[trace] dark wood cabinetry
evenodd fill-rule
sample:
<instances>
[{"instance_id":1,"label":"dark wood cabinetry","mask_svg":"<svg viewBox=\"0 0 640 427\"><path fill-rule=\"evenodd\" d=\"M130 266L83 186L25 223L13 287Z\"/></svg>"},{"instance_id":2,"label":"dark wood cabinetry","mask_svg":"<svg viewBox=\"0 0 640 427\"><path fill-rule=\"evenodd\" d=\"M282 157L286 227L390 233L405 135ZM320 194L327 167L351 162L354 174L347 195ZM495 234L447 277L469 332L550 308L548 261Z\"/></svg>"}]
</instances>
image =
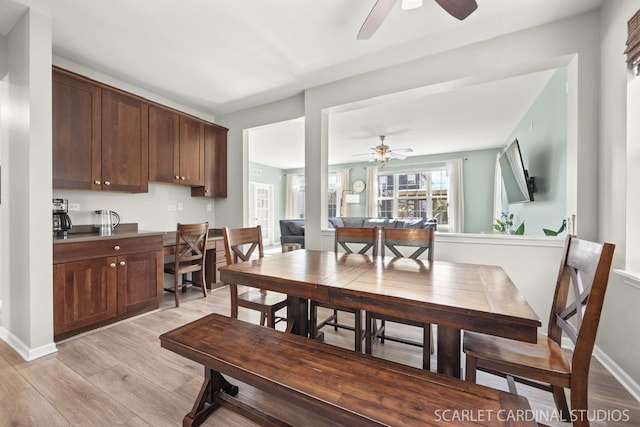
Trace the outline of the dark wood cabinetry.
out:
<instances>
[{"instance_id":1,"label":"dark wood cabinetry","mask_svg":"<svg viewBox=\"0 0 640 427\"><path fill-rule=\"evenodd\" d=\"M98 189L94 187L94 177L101 177L101 89L93 84L71 77L65 74L54 70L53 75L52 89L53 105L53 188Z\"/></svg>"},{"instance_id":2,"label":"dark wood cabinetry","mask_svg":"<svg viewBox=\"0 0 640 427\"><path fill-rule=\"evenodd\" d=\"M227 197L227 164L226 147L227 129L106 85L58 68L53 68L53 188L124 191L136 193L148 191L148 180L194 187L191 196L216 197Z\"/></svg>"},{"instance_id":3,"label":"dark wood cabinetry","mask_svg":"<svg viewBox=\"0 0 640 427\"><path fill-rule=\"evenodd\" d=\"M148 104L138 99L125 94L105 89L102 89L102 149L101 153L102 169L102 189L133 192L148 192Z\"/></svg>"},{"instance_id":4,"label":"dark wood cabinetry","mask_svg":"<svg viewBox=\"0 0 640 427\"><path fill-rule=\"evenodd\" d=\"M227 129L222 127L206 124L204 126L204 186L192 187L191 195L203 197L227 197Z\"/></svg>"},{"instance_id":5,"label":"dark wood cabinetry","mask_svg":"<svg viewBox=\"0 0 640 427\"><path fill-rule=\"evenodd\" d=\"M83 331L95 328L130 316L157 308L163 297L163 255L162 236L151 236L107 239L83 242L70 242L54 244L54 339L58 341Z\"/></svg>"},{"instance_id":6,"label":"dark wood cabinetry","mask_svg":"<svg viewBox=\"0 0 640 427\"><path fill-rule=\"evenodd\" d=\"M54 69L53 76L53 188L60 188L144 192L148 191L148 105L143 100L127 94L102 87L91 81Z\"/></svg>"},{"instance_id":7,"label":"dark wood cabinetry","mask_svg":"<svg viewBox=\"0 0 640 427\"><path fill-rule=\"evenodd\" d=\"M149 180L184 185L197 186L204 185L205 172L204 167L204 124L200 121L161 107L151 106L149 112L149 134L150 138L149 153Z\"/></svg>"}]
</instances>

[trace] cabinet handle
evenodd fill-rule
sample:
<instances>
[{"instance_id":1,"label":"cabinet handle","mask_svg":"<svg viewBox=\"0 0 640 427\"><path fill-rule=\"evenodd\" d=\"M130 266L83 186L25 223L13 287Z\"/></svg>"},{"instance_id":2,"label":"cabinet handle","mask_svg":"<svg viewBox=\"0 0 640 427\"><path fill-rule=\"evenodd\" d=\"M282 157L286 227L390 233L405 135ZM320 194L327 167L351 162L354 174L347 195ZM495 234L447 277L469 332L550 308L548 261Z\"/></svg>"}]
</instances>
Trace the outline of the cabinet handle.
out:
<instances>
[{"instance_id":1,"label":"cabinet handle","mask_svg":"<svg viewBox=\"0 0 640 427\"><path fill-rule=\"evenodd\" d=\"M110 266L111 268L115 268L116 267L116 263L111 263Z\"/></svg>"},{"instance_id":2,"label":"cabinet handle","mask_svg":"<svg viewBox=\"0 0 640 427\"><path fill-rule=\"evenodd\" d=\"M116 251L119 251L121 249L119 245L115 245L113 249Z\"/></svg>"},{"instance_id":3,"label":"cabinet handle","mask_svg":"<svg viewBox=\"0 0 640 427\"><path fill-rule=\"evenodd\" d=\"M186 179L185 176L180 176L182 177L179 179L184 180Z\"/></svg>"},{"instance_id":4,"label":"cabinet handle","mask_svg":"<svg viewBox=\"0 0 640 427\"><path fill-rule=\"evenodd\" d=\"M119 264L121 266L125 266L126 264L126 262L124 261L120 261Z\"/></svg>"},{"instance_id":5,"label":"cabinet handle","mask_svg":"<svg viewBox=\"0 0 640 427\"><path fill-rule=\"evenodd\" d=\"M101 181L97 180L95 180L94 183L96 185L100 185L101 183Z\"/></svg>"},{"instance_id":6,"label":"cabinet handle","mask_svg":"<svg viewBox=\"0 0 640 427\"><path fill-rule=\"evenodd\" d=\"M107 186L111 185L110 181L106 181L103 183Z\"/></svg>"}]
</instances>

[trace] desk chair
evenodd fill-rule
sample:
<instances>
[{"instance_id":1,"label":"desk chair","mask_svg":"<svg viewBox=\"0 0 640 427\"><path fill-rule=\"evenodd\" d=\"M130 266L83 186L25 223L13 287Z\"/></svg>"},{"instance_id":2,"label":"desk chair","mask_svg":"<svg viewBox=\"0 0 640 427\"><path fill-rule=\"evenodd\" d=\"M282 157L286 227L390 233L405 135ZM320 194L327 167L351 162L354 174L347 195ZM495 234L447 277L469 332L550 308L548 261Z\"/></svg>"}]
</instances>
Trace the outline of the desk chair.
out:
<instances>
[{"instance_id":1,"label":"desk chair","mask_svg":"<svg viewBox=\"0 0 640 427\"><path fill-rule=\"evenodd\" d=\"M576 418L573 422L574 426L589 426L586 414L588 407L588 378L590 363L611 266L615 245L607 243L599 244L567 236L565 248L555 289L547 335L538 334L537 343L533 344L469 332L465 332L463 346L466 357L466 380L475 382L477 369L506 377L511 392L516 393L515 382L520 382L553 393L556 406L565 421L571 420L564 389L570 388L572 414ZM563 331L575 345L570 363L560 346ZM569 289L573 290L572 298L568 298Z\"/></svg>"},{"instance_id":2,"label":"desk chair","mask_svg":"<svg viewBox=\"0 0 640 427\"><path fill-rule=\"evenodd\" d=\"M362 327L362 311L359 309L354 309L332 304L318 302L312 300L310 304L310 336L318 338L319 330L325 326L333 326L336 332L339 328L355 331L355 351L362 352L362 341L365 335L365 332ZM358 244L364 245L358 251L359 254L365 254L371 250L373 256L377 256L378 252L378 236L379 232L377 227L371 228L360 228L338 227L335 228L334 251L337 255L340 247L344 249L346 253L354 253L354 249L349 245ZM338 318L338 311L353 313L355 317L354 326L339 323ZM333 311L333 315L318 323L317 312L318 307L328 308Z\"/></svg>"},{"instance_id":3,"label":"desk chair","mask_svg":"<svg viewBox=\"0 0 640 427\"><path fill-rule=\"evenodd\" d=\"M260 326L266 325L271 328L275 328L276 323L287 319L276 316L276 312L287 306L287 295L276 292L252 288L238 295L237 284L229 284L231 299L231 317L238 318L238 306L261 312ZM264 256L261 227L259 225L255 227L231 229L227 227L222 228L227 264L229 265L250 260L256 248L260 259Z\"/></svg>"},{"instance_id":4,"label":"desk chair","mask_svg":"<svg viewBox=\"0 0 640 427\"><path fill-rule=\"evenodd\" d=\"M423 369L430 369L430 355L433 351L433 340L431 332L431 325L402 319L397 317L366 312L365 319L366 330L365 345L365 352L371 355L373 342L378 338L382 344L386 340L398 342L423 348ZM384 256L386 247L397 257L406 257L400 250L400 247L416 248L408 257L415 260L427 250L427 261L433 261L434 232L433 228L411 229L400 229L382 228L381 233L381 255ZM386 334L386 321L422 328L423 334L423 342L418 342L402 337L391 336ZM381 320L381 327L377 328L377 319Z\"/></svg>"},{"instance_id":5,"label":"desk chair","mask_svg":"<svg viewBox=\"0 0 640 427\"><path fill-rule=\"evenodd\" d=\"M205 274L205 249L208 231L208 222L197 224L177 224L175 258L174 262L164 264L164 273L170 274L174 275L174 285L173 289L165 288L165 291L174 292L175 296L175 305L179 308L179 294L178 290L180 287L184 293L188 284L201 286L204 297L207 297ZM200 279L199 283L188 279L186 274L200 272Z\"/></svg>"}]
</instances>

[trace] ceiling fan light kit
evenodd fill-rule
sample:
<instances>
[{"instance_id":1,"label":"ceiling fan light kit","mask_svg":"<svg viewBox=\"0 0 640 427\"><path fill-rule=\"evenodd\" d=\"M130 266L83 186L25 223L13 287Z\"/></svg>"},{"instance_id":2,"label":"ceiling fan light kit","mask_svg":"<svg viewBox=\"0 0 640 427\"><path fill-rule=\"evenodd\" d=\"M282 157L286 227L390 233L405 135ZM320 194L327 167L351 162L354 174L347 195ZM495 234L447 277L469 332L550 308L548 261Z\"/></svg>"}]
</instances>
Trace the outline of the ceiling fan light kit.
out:
<instances>
[{"instance_id":1,"label":"ceiling fan light kit","mask_svg":"<svg viewBox=\"0 0 640 427\"><path fill-rule=\"evenodd\" d=\"M377 0L373 7L366 18L357 36L357 40L368 40L377 30L384 21L398 0ZM452 16L462 21L478 8L476 0L435 0L444 10ZM402 9L413 9L422 6L422 0L402 0Z\"/></svg>"},{"instance_id":2,"label":"ceiling fan light kit","mask_svg":"<svg viewBox=\"0 0 640 427\"><path fill-rule=\"evenodd\" d=\"M356 154L353 156L367 155L371 154L371 158L368 162L377 162L381 164L381 167L384 167L387 162L391 159L396 159L403 160L408 157L404 154L399 153L404 153L413 152L412 148L390 149L392 148L384 143L385 137L384 135L380 135L380 144L376 146L371 148L375 152L371 153Z\"/></svg>"}]
</instances>

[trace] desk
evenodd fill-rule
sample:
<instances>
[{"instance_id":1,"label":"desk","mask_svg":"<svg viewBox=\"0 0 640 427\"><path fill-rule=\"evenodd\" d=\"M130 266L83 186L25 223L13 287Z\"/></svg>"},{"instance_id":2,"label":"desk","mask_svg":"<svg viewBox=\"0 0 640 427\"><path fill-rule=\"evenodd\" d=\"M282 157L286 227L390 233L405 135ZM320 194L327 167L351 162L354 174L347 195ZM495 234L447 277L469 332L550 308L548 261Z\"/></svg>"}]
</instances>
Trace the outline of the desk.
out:
<instances>
[{"instance_id":1,"label":"desk","mask_svg":"<svg viewBox=\"0 0 640 427\"><path fill-rule=\"evenodd\" d=\"M207 288L210 290L223 284L218 284L219 280L219 276L218 267L226 265L226 259L223 239L219 229L209 229L208 237L205 248L206 249L205 260L205 278L207 282ZM176 232L166 232L163 236L163 249L164 257L170 256L175 254L176 238ZM194 280L199 281L197 277Z\"/></svg>"},{"instance_id":2,"label":"desk","mask_svg":"<svg viewBox=\"0 0 640 427\"><path fill-rule=\"evenodd\" d=\"M308 336L308 300L315 300L438 325L438 372L460 377L460 330L469 330L529 342L536 342L538 329L541 325L539 318L513 284L501 267L399 258L379 257L308 250L299 250L269 256L261 259L220 268L220 279L226 283L237 283L285 293L289 296L288 315L293 322L293 333Z\"/></svg>"}]
</instances>

